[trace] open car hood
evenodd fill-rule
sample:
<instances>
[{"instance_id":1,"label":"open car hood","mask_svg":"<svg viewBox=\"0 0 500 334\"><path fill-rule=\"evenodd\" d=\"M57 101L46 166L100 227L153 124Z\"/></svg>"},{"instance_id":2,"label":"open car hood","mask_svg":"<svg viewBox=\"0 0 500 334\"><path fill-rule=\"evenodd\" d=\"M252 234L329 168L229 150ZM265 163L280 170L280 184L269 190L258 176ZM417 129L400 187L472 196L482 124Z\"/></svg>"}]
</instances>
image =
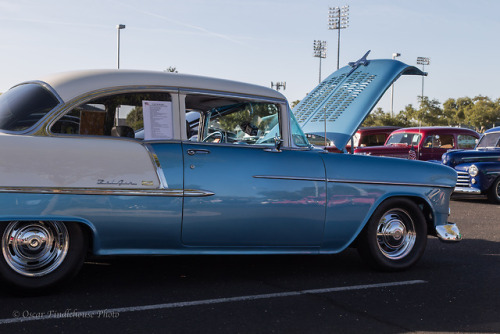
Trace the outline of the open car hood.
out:
<instances>
[{"instance_id":1,"label":"open car hood","mask_svg":"<svg viewBox=\"0 0 500 334\"><path fill-rule=\"evenodd\" d=\"M401 75L427 75L416 67L407 65L399 61L390 59L366 60L369 50L359 61L353 62L330 75L308 94L293 110L295 116L304 133L308 133L321 136L325 136L332 141L337 148L344 151L346 145L385 92ZM326 132L325 129L325 117L326 119Z\"/></svg>"}]
</instances>

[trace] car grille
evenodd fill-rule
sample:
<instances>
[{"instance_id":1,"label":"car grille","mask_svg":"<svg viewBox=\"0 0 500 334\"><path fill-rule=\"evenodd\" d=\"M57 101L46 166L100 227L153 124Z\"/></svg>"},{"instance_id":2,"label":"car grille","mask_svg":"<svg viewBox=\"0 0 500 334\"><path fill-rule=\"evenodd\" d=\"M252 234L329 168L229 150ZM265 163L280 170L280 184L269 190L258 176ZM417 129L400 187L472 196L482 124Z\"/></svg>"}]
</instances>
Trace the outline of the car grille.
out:
<instances>
[{"instance_id":1,"label":"car grille","mask_svg":"<svg viewBox=\"0 0 500 334\"><path fill-rule=\"evenodd\" d=\"M456 186L459 187L470 187L470 177L468 173L466 172L459 172L461 171L457 172L458 176L457 178L457 182Z\"/></svg>"}]
</instances>

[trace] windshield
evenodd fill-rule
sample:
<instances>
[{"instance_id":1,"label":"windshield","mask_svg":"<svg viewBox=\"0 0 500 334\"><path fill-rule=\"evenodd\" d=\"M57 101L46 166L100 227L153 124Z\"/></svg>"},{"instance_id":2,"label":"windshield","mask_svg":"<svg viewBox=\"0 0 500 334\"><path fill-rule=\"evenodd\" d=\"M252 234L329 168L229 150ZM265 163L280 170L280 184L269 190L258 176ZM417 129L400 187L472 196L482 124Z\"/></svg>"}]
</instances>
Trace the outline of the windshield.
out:
<instances>
[{"instance_id":1,"label":"windshield","mask_svg":"<svg viewBox=\"0 0 500 334\"><path fill-rule=\"evenodd\" d=\"M485 148L500 147L500 132L494 132L492 133L488 133L483 136L480 140L477 146L477 148Z\"/></svg>"},{"instance_id":2,"label":"windshield","mask_svg":"<svg viewBox=\"0 0 500 334\"><path fill-rule=\"evenodd\" d=\"M0 130L21 131L29 128L35 124L59 103L55 96L42 86L38 84L24 84L15 87L0 95Z\"/></svg>"},{"instance_id":3,"label":"windshield","mask_svg":"<svg viewBox=\"0 0 500 334\"><path fill-rule=\"evenodd\" d=\"M397 133L391 134L386 143L386 145L403 145L401 144L408 145L413 145L417 146L420 141L421 137L421 134L417 133L410 133L401 132Z\"/></svg>"}]
</instances>

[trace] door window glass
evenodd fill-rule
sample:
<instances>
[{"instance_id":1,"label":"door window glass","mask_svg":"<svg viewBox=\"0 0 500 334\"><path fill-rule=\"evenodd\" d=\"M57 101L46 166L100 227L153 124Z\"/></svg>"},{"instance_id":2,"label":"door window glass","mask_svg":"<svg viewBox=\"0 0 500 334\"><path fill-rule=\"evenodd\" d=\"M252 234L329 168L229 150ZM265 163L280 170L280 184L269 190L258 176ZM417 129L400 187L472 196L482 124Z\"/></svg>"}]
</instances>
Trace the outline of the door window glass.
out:
<instances>
[{"instance_id":1,"label":"door window glass","mask_svg":"<svg viewBox=\"0 0 500 334\"><path fill-rule=\"evenodd\" d=\"M476 143L476 138L472 136L468 135L458 135L457 138L458 149L471 149L475 147Z\"/></svg>"},{"instance_id":2,"label":"door window glass","mask_svg":"<svg viewBox=\"0 0 500 334\"><path fill-rule=\"evenodd\" d=\"M126 93L99 97L78 106L70 110L66 113L52 126L51 131L58 134L86 135L109 136L125 137L142 139L145 136L141 130L144 126L143 117L143 101L161 101L166 102L171 100L170 94L158 92Z\"/></svg>"}]
</instances>

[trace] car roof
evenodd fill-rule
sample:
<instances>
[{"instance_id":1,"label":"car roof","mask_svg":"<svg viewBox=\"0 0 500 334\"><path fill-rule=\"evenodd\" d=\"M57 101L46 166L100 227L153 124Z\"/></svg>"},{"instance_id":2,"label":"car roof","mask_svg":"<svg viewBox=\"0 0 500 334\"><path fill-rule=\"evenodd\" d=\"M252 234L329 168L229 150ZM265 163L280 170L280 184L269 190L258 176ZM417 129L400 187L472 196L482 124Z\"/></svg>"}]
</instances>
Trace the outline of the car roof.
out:
<instances>
[{"instance_id":1,"label":"car roof","mask_svg":"<svg viewBox=\"0 0 500 334\"><path fill-rule=\"evenodd\" d=\"M402 128L398 130L395 130L394 133L409 132L417 132L426 133L430 132L441 133L464 133L479 135L476 131L470 129L464 128L449 127L437 126L431 126L429 127L420 127L406 128Z\"/></svg>"},{"instance_id":2,"label":"car roof","mask_svg":"<svg viewBox=\"0 0 500 334\"><path fill-rule=\"evenodd\" d=\"M357 130L358 133L378 132L383 132L383 133L387 132L391 132L393 131L402 128L399 126L375 126L371 127L362 127Z\"/></svg>"},{"instance_id":3,"label":"car roof","mask_svg":"<svg viewBox=\"0 0 500 334\"><path fill-rule=\"evenodd\" d=\"M495 127L490 129L489 129L485 131L485 133L496 132L500 132L500 127Z\"/></svg>"},{"instance_id":4,"label":"car roof","mask_svg":"<svg viewBox=\"0 0 500 334\"><path fill-rule=\"evenodd\" d=\"M156 86L192 89L234 93L285 100L285 96L273 89L257 85L222 79L213 78L209 77L175 73L154 71L112 69L110 70L85 70L61 73L50 75L39 80L49 85L59 96L62 100L66 102L76 97L89 92L102 89L129 86Z\"/></svg>"}]
</instances>

